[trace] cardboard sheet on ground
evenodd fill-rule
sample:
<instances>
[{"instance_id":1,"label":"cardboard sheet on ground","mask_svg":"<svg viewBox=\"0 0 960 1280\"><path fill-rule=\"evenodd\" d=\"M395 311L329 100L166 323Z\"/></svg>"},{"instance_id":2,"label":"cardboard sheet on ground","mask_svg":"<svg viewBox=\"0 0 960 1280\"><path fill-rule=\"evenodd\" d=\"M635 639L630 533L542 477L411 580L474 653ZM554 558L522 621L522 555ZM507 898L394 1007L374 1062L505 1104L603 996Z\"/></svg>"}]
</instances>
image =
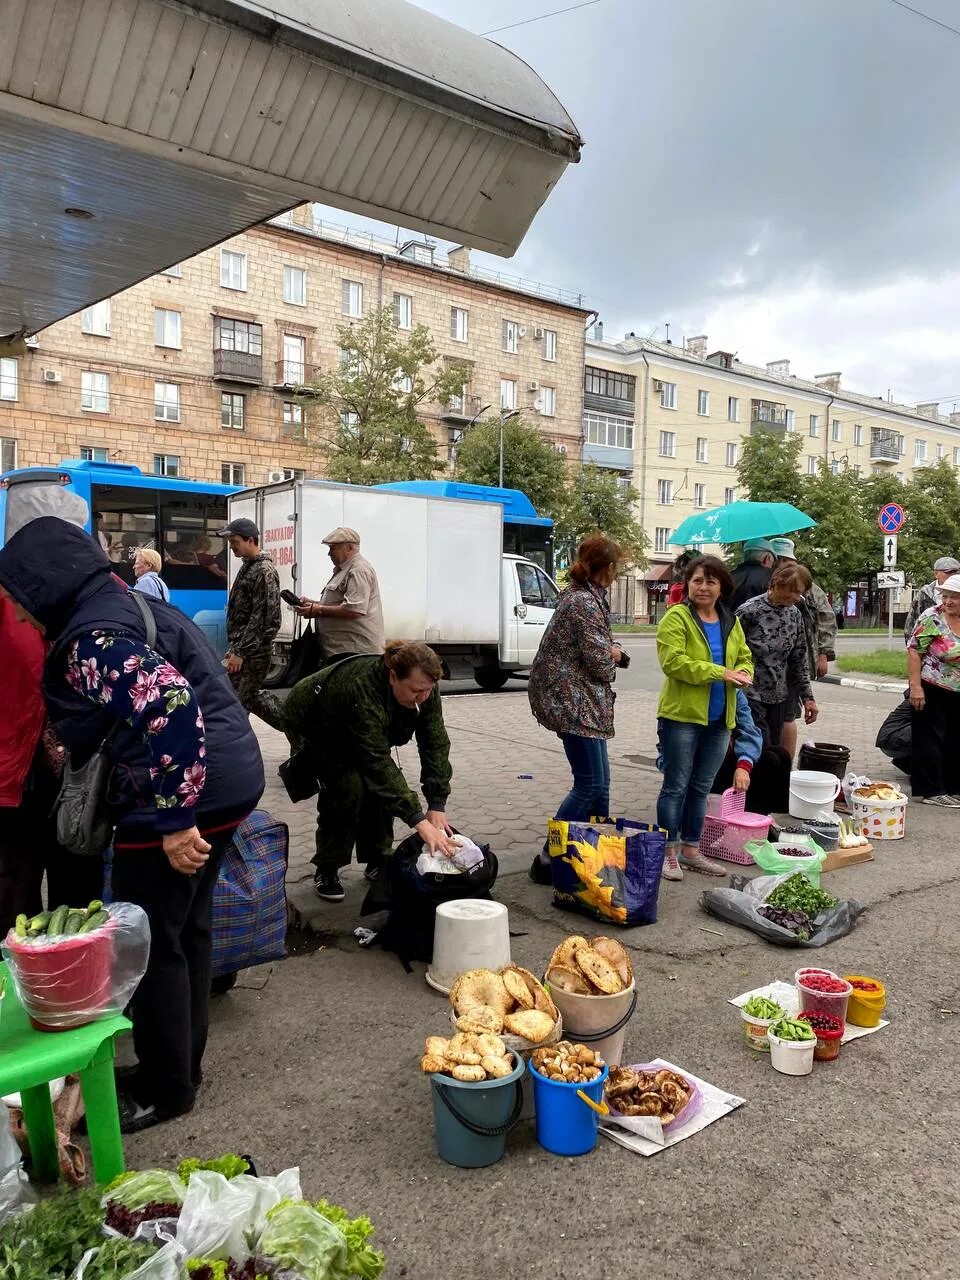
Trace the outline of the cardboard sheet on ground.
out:
<instances>
[{"instance_id":1,"label":"cardboard sheet on ground","mask_svg":"<svg viewBox=\"0 0 960 1280\"><path fill-rule=\"evenodd\" d=\"M651 1060L658 1068L674 1071L688 1078L698 1086L702 1096L700 1108L689 1122L663 1129L656 1117L629 1117L632 1129L627 1129L608 1118L600 1118L600 1133L617 1143L643 1156L652 1156L699 1132L712 1123L745 1104L746 1099L727 1093L682 1067L663 1059Z\"/></svg>"},{"instance_id":2,"label":"cardboard sheet on ground","mask_svg":"<svg viewBox=\"0 0 960 1280\"><path fill-rule=\"evenodd\" d=\"M799 1001L795 985L779 980L773 982L742 994L727 1001L739 1009L753 996L758 995L766 997L781 1005L789 1016L794 1017L799 1011ZM863 1027L847 1024L841 1040L842 1045L877 1031L889 1025L889 1020L881 1019L876 1027Z\"/></svg>"}]
</instances>

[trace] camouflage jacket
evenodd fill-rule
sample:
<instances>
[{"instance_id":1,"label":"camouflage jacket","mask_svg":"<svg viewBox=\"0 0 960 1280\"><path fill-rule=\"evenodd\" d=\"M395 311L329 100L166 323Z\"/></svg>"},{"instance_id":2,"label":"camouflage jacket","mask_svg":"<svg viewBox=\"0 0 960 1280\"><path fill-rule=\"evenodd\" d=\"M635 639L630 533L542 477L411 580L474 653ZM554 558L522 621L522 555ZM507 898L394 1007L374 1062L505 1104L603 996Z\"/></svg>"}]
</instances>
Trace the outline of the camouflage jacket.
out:
<instances>
[{"instance_id":1,"label":"camouflage jacket","mask_svg":"<svg viewBox=\"0 0 960 1280\"><path fill-rule=\"evenodd\" d=\"M268 555L262 553L252 559L244 560L230 592L227 610L227 632L229 652L246 657L268 650L280 626L281 617L278 573Z\"/></svg>"},{"instance_id":2,"label":"camouflage jacket","mask_svg":"<svg viewBox=\"0 0 960 1280\"><path fill-rule=\"evenodd\" d=\"M442 810L450 791L449 739L444 726L439 689L416 711L402 707L391 692L388 671L381 655L360 655L339 660L296 684L283 705L283 727L295 748L304 744L311 748L321 785L336 786L337 776L347 772L359 773L368 792L392 814L414 827L424 816L420 802L391 756L391 748L416 740L421 764L420 784L429 809Z\"/></svg>"},{"instance_id":3,"label":"camouflage jacket","mask_svg":"<svg viewBox=\"0 0 960 1280\"><path fill-rule=\"evenodd\" d=\"M837 629L836 616L827 596L817 584L813 583L808 591L797 604L803 617L809 667L811 678L816 678L818 657L824 656L831 661L835 659L835 644Z\"/></svg>"}]
</instances>

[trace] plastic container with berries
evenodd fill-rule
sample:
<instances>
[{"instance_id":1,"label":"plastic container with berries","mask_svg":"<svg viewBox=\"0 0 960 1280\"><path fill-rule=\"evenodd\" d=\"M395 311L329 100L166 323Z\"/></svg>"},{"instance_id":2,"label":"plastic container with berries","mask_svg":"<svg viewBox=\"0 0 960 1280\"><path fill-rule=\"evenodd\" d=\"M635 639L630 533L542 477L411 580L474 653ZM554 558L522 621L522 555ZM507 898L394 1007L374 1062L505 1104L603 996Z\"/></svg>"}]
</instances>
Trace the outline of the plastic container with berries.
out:
<instances>
[{"instance_id":1,"label":"plastic container with berries","mask_svg":"<svg viewBox=\"0 0 960 1280\"><path fill-rule=\"evenodd\" d=\"M854 1025L862 1027L876 1027L882 1018L886 1003L885 985L878 979L864 974L844 975L852 988L848 1005L846 1020Z\"/></svg>"},{"instance_id":2,"label":"plastic container with berries","mask_svg":"<svg viewBox=\"0 0 960 1280\"><path fill-rule=\"evenodd\" d=\"M834 1061L839 1057L842 1037L845 1030L845 1021L832 1013L820 1012L805 1009L797 1015L797 1021L807 1021L816 1033L817 1039L813 1058L817 1061Z\"/></svg>"},{"instance_id":3,"label":"plastic container with berries","mask_svg":"<svg viewBox=\"0 0 960 1280\"><path fill-rule=\"evenodd\" d=\"M800 1008L808 1011L832 1014L842 1021L846 1021L849 998L853 988L849 982L830 972L811 970L799 970L795 979Z\"/></svg>"}]
</instances>

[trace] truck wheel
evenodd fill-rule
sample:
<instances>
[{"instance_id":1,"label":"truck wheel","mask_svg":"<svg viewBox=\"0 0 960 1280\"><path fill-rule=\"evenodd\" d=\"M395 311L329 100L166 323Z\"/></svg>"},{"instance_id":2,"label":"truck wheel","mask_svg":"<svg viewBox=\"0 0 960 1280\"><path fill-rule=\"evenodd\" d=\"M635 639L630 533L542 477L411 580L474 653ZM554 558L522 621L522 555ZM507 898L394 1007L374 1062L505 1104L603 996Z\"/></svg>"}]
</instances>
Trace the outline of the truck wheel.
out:
<instances>
[{"instance_id":1,"label":"truck wheel","mask_svg":"<svg viewBox=\"0 0 960 1280\"><path fill-rule=\"evenodd\" d=\"M509 678L508 673L497 667L485 667L474 669L474 677L476 682L484 691L497 691L503 688Z\"/></svg>"}]
</instances>

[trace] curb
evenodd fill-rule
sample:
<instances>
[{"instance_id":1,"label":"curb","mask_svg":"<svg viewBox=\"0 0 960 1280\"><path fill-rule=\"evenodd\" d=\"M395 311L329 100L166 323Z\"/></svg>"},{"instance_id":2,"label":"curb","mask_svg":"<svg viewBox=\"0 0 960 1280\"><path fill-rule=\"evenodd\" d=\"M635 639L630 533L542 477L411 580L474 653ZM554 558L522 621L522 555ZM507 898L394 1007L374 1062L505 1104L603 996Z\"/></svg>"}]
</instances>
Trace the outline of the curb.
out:
<instances>
[{"instance_id":1,"label":"curb","mask_svg":"<svg viewBox=\"0 0 960 1280\"><path fill-rule=\"evenodd\" d=\"M826 675L818 679L816 683L830 684L867 691L894 692L902 694L906 686L906 682L900 683L878 682L831 675Z\"/></svg>"}]
</instances>

